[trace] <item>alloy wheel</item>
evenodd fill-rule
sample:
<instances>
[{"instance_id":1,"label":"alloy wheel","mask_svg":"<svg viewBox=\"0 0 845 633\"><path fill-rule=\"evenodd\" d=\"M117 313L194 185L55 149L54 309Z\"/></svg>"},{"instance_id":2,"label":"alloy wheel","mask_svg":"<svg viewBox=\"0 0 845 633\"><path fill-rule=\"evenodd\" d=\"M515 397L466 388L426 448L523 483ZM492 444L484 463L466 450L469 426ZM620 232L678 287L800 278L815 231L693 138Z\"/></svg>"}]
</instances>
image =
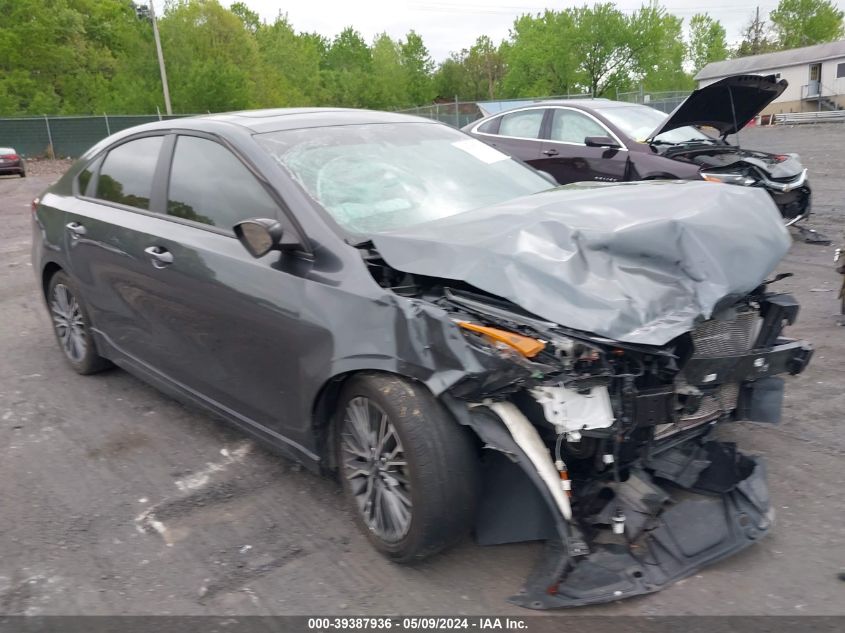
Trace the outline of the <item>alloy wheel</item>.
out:
<instances>
[{"instance_id":1,"label":"alloy wheel","mask_svg":"<svg viewBox=\"0 0 845 633\"><path fill-rule=\"evenodd\" d=\"M78 363L84 359L87 351L87 338L83 316L78 302L70 289L63 284L57 284L53 290L50 306L55 329L63 350L68 358L73 362Z\"/></svg>"},{"instance_id":2,"label":"alloy wheel","mask_svg":"<svg viewBox=\"0 0 845 633\"><path fill-rule=\"evenodd\" d=\"M412 508L407 460L397 432L386 413L373 401L362 395L349 400L344 414L340 445L343 476L348 480L349 487L365 524L380 539L389 543L397 543L407 534L411 524Z\"/></svg>"}]
</instances>

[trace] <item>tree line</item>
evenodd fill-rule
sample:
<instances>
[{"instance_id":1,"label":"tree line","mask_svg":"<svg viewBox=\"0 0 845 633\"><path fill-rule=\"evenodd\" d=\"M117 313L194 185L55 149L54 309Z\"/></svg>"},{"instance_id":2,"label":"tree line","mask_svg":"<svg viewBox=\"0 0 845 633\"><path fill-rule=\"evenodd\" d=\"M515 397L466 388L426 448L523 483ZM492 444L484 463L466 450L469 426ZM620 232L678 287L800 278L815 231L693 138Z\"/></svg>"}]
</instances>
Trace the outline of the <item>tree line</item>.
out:
<instances>
[{"instance_id":1,"label":"tree line","mask_svg":"<svg viewBox=\"0 0 845 633\"><path fill-rule=\"evenodd\" d=\"M784 0L765 18L755 11L735 48L729 46L723 25L706 13L695 14L686 24L654 0L629 14L609 2L518 16L507 39L497 43L486 35L436 65L420 35L413 30L397 40L384 33L367 42L352 26L331 38L321 34L298 32L284 14L265 22L243 1L224 8L217 0L170 0L158 20L174 112L193 113L264 107L328 105L396 109L429 104L439 100L472 100L574 94L614 97L620 92L641 88L649 92L692 89L694 73L712 61L835 40L843 37L843 13L832 0ZM0 116L35 114L148 113L164 108L148 4L122 0L0 0L0 105Z\"/></svg>"}]
</instances>

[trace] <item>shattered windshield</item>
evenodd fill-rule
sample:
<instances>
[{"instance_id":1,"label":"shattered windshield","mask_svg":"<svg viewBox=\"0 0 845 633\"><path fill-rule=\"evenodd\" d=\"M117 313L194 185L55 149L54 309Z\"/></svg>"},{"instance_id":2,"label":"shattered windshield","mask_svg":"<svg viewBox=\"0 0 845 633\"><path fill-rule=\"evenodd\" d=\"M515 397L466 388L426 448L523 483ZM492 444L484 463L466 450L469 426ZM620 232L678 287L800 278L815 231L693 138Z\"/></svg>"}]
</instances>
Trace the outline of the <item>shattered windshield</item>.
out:
<instances>
[{"instance_id":1,"label":"shattered windshield","mask_svg":"<svg viewBox=\"0 0 845 633\"><path fill-rule=\"evenodd\" d=\"M446 126L425 123L351 125L279 131L255 135L256 139L343 228L350 232L365 234L410 226L548 189L553 186L538 173L485 144Z\"/></svg>"},{"instance_id":2,"label":"shattered windshield","mask_svg":"<svg viewBox=\"0 0 845 633\"><path fill-rule=\"evenodd\" d=\"M631 105L631 106L607 108L601 109L601 114L632 138L639 142L644 142L654 130L666 120L668 115L651 107L640 105ZM692 126L684 126L657 135L654 140L673 144L693 141L712 142L714 139Z\"/></svg>"}]
</instances>

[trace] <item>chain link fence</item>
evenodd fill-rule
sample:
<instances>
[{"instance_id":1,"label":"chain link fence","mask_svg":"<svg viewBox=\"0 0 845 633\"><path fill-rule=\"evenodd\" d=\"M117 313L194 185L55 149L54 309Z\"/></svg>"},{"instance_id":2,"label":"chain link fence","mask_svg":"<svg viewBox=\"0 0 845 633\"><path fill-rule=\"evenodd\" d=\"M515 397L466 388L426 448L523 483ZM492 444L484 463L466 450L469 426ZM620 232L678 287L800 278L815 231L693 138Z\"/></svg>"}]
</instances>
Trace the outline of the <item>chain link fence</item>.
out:
<instances>
[{"instance_id":1,"label":"chain link fence","mask_svg":"<svg viewBox=\"0 0 845 633\"><path fill-rule=\"evenodd\" d=\"M13 148L24 157L41 157L76 158L97 142L113 133L141 124L167 119L173 119L189 115L110 115L105 114L98 116L52 116L0 118L0 146Z\"/></svg>"},{"instance_id":2,"label":"chain link fence","mask_svg":"<svg viewBox=\"0 0 845 633\"><path fill-rule=\"evenodd\" d=\"M400 113L413 115L431 119L447 124L453 127L460 128L480 118L483 116L476 102L448 102L399 110Z\"/></svg>"},{"instance_id":3,"label":"chain link fence","mask_svg":"<svg viewBox=\"0 0 845 633\"><path fill-rule=\"evenodd\" d=\"M538 97L529 97L509 99L500 99L488 101L457 101L445 102L399 110L398 112L432 119L457 128L461 128L493 112L499 112L529 104L548 100L569 99L588 99L592 96L588 94L574 94L570 95L557 95Z\"/></svg>"},{"instance_id":4,"label":"chain link fence","mask_svg":"<svg viewBox=\"0 0 845 633\"><path fill-rule=\"evenodd\" d=\"M646 105L664 112L668 114L675 110L689 95L691 91L673 91L647 92L642 89L638 91L617 93L617 100Z\"/></svg>"},{"instance_id":5,"label":"chain link fence","mask_svg":"<svg viewBox=\"0 0 845 633\"><path fill-rule=\"evenodd\" d=\"M105 114L94 116L51 116L0 118L0 147L12 147L24 157L78 157L98 141L114 133L137 125L167 119L174 119L189 115L112 115ZM526 104L553 99L577 99L590 98L589 94L577 94L490 101L462 101L446 102L400 110L402 112L436 120L457 128L463 127L485 115L483 108L494 111L500 111ZM641 91L618 93L617 100L649 105L668 113L675 109L688 95L688 91L648 92Z\"/></svg>"}]
</instances>

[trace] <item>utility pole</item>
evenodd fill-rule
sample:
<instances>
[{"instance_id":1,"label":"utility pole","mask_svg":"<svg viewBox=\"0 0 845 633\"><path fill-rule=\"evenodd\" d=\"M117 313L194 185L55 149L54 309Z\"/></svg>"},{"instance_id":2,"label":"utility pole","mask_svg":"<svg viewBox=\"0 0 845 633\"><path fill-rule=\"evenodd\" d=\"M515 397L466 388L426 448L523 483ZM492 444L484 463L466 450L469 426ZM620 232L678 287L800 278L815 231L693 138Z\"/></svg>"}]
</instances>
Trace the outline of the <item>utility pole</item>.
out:
<instances>
[{"instance_id":1,"label":"utility pole","mask_svg":"<svg viewBox=\"0 0 845 633\"><path fill-rule=\"evenodd\" d=\"M167 115L172 115L172 110L168 84L164 60L153 3L153 0L149 0L149 5L154 37L159 65L166 111Z\"/></svg>"}]
</instances>

